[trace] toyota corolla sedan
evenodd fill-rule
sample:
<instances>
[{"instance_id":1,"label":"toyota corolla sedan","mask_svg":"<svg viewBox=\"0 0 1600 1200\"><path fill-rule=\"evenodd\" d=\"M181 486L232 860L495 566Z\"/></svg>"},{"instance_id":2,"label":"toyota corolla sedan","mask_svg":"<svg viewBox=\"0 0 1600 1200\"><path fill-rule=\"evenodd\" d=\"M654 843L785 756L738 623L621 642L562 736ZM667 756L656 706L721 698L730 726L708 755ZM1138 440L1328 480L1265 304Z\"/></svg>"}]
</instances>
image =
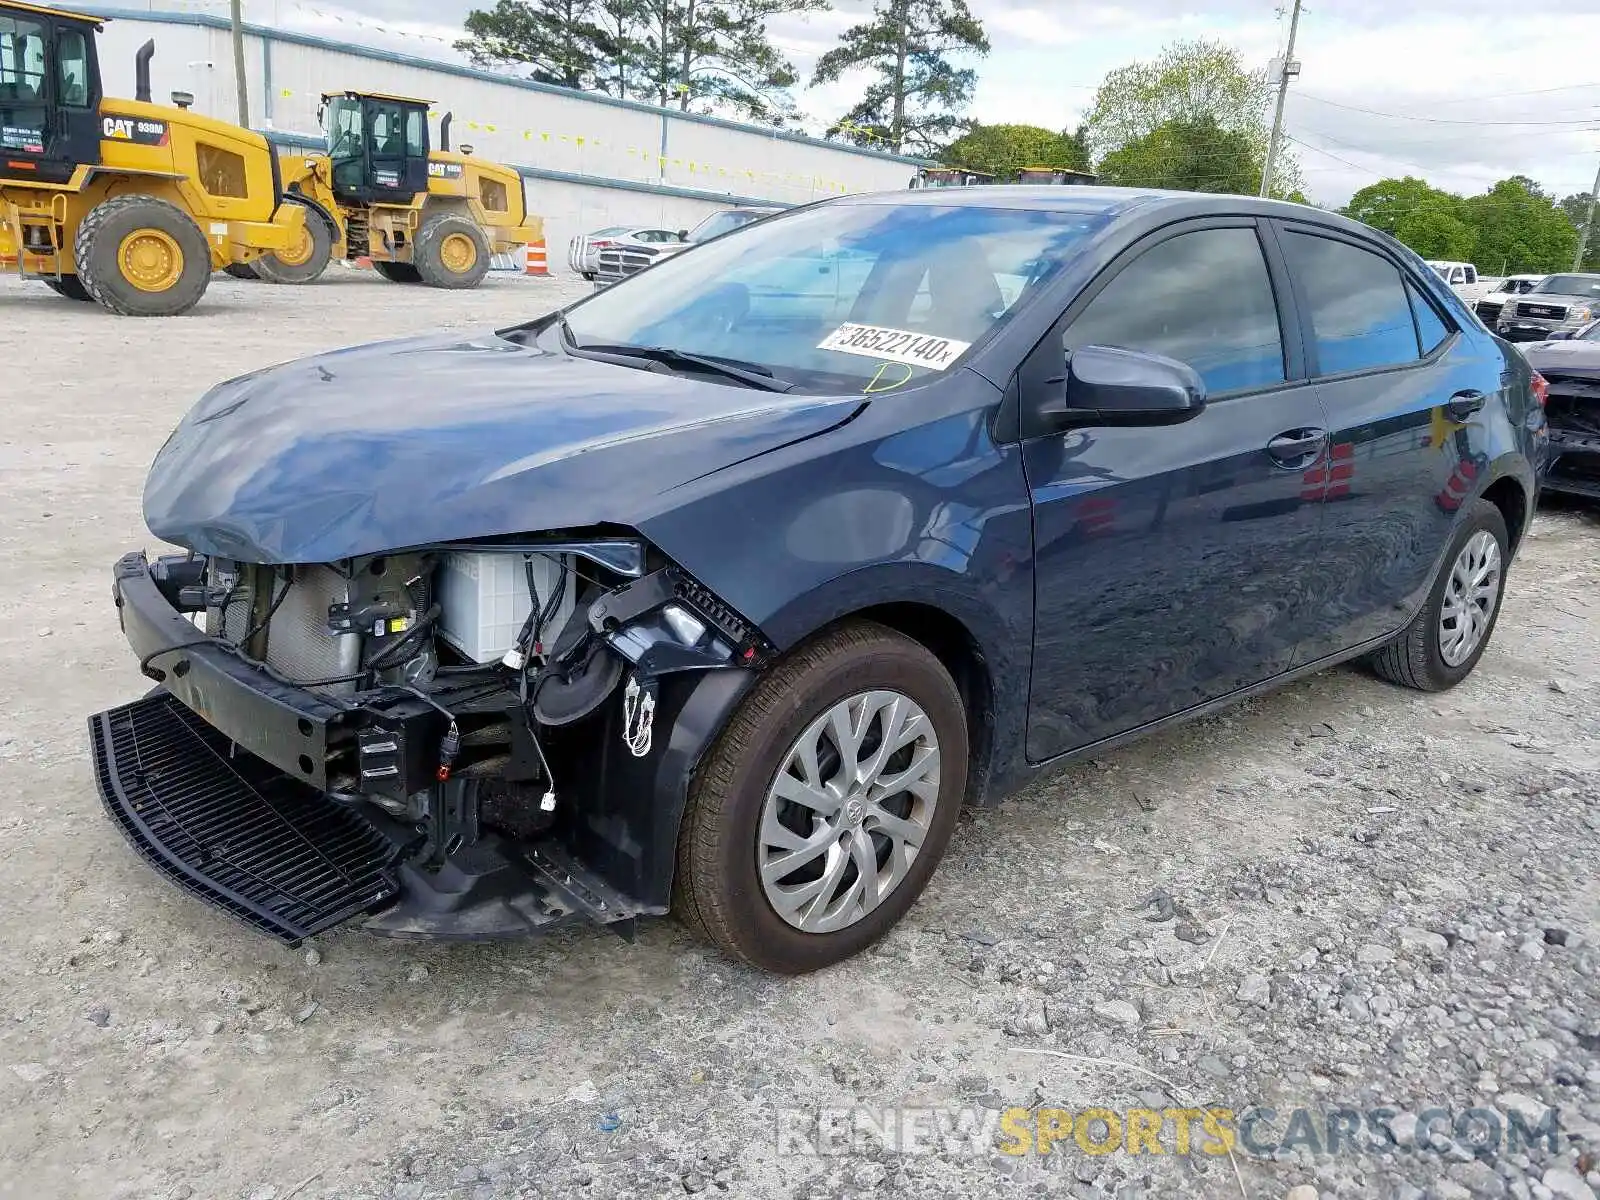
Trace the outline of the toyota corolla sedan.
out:
<instances>
[{"instance_id":1,"label":"toyota corolla sedan","mask_svg":"<svg viewBox=\"0 0 1600 1200\"><path fill-rule=\"evenodd\" d=\"M905 916L933 875L965 804L986 805L1074 759L1352 659L1404 687L1440 691L1466 678L1490 644L1508 571L1533 511L1546 438L1542 381L1516 352L1487 332L1422 261L1379 232L1314 209L1257 199L1087 188L975 188L844 197L757 222L565 309L478 332L391 341L319 355L227 381L203 396L156 456L143 495L148 529L187 554L122 557L113 570L117 618L153 691L90 719L91 750L109 819L162 875L231 916L290 944L347 921L391 937L490 938L591 921L628 934L639 918L675 913L731 956L778 973L809 972L859 952Z\"/></svg>"}]
</instances>

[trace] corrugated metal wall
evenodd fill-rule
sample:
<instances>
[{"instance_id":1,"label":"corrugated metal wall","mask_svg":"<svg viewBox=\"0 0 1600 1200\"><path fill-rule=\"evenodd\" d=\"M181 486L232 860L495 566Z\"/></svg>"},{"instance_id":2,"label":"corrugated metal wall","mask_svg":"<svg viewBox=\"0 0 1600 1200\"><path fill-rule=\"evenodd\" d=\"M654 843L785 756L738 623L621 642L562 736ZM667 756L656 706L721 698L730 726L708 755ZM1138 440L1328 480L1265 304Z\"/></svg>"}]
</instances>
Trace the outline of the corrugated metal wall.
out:
<instances>
[{"instance_id":1,"label":"corrugated metal wall","mask_svg":"<svg viewBox=\"0 0 1600 1200\"><path fill-rule=\"evenodd\" d=\"M528 169L525 181L530 210L545 218L550 268L565 272L567 242L573 236L607 225L637 222L674 229L687 227L727 204L762 200L787 206L839 194L904 187L917 168L915 161L744 125L533 85L461 67L318 38L251 27L246 38L246 70L253 126L316 136L319 94L349 88L418 96L453 114L452 141L479 154ZM161 103L176 89L194 93L196 110L231 120L237 117L232 54L226 22L208 14L139 12L92 6L85 10L110 16L99 45L107 94L133 96L134 53L147 38L157 42L152 72L154 98Z\"/></svg>"}]
</instances>

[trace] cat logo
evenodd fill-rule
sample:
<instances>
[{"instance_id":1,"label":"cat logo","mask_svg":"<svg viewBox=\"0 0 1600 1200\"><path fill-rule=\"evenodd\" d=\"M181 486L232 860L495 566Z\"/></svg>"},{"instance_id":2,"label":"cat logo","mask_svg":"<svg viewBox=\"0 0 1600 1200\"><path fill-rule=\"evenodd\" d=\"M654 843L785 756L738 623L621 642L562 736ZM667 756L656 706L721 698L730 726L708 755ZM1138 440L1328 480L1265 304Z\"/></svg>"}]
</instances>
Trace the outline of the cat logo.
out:
<instances>
[{"instance_id":1,"label":"cat logo","mask_svg":"<svg viewBox=\"0 0 1600 1200\"><path fill-rule=\"evenodd\" d=\"M457 179L461 177L463 169L460 163L429 162L428 167L428 174L430 178L448 179Z\"/></svg>"},{"instance_id":2,"label":"cat logo","mask_svg":"<svg viewBox=\"0 0 1600 1200\"><path fill-rule=\"evenodd\" d=\"M103 120L102 138L106 140L126 142L150 146L162 146L167 144L169 134L166 122L121 116L105 116Z\"/></svg>"}]
</instances>

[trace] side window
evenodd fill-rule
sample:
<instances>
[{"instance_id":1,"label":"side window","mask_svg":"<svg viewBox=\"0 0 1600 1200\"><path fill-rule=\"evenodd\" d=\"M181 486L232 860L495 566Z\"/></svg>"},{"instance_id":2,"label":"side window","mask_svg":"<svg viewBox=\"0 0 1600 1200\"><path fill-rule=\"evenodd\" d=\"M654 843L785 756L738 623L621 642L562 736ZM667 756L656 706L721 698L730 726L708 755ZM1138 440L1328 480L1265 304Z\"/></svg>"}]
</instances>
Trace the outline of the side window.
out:
<instances>
[{"instance_id":1,"label":"side window","mask_svg":"<svg viewBox=\"0 0 1600 1200\"><path fill-rule=\"evenodd\" d=\"M1451 331L1433 307L1408 280L1405 287L1415 317L1418 340L1422 356L1426 356L1442 343Z\"/></svg>"},{"instance_id":2,"label":"side window","mask_svg":"<svg viewBox=\"0 0 1600 1200\"><path fill-rule=\"evenodd\" d=\"M1409 363L1419 358L1417 336L1407 295L1398 268L1383 257L1347 243L1313 235L1290 232L1282 239L1286 261L1308 306L1320 374L1327 375Z\"/></svg>"},{"instance_id":3,"label":"side window","mask_svg":"<svg viewBox=\"0 0 1600 1200\"><path fill-rule=\"evenodd\" d=\"M89 101L88 75L89 71L87 43L81 30L62 29L57 36L57 49L60 97L63 104L70 107L86 107Z\"/></svg>"},{"instance_id":4,"label":"side window","mask_svg":"<svg viewBox=\"0 0 1600 1200\"><path fill-rule=\"evenodd\" d=\"M1474 266L1469 266L1465 268L1465 282L1469 284L1474 284L1478 281Z\"/></svg>"},{"instance_id":5,"label":"side window","mask_svg":"<svg viewBox=\"0 0 1600 1200\"><path fill-rule=\"evenodd\" d=\"M1224 228L1184 233L1160 243L1127 265L1070 324L1063 336L1065 350L1096 344L1157 353L1188 363L1201 375L1210 393L1221 393L1284 382L1286 378L1279 323L1267 269L1255 230L1247 228Z\"/></svg>"},{"instance_id":6,"label":"side window","mask_svg":"<svg viewBox=\"0 0 1600 1200\"><path fill-rule=\"evenodd\" d=\"M425 127L425 115L421 110L411 109L406 112L405 129L406 156L414 158L424 156L426 152L424 131Z\"/></svg>"}]
</instances>

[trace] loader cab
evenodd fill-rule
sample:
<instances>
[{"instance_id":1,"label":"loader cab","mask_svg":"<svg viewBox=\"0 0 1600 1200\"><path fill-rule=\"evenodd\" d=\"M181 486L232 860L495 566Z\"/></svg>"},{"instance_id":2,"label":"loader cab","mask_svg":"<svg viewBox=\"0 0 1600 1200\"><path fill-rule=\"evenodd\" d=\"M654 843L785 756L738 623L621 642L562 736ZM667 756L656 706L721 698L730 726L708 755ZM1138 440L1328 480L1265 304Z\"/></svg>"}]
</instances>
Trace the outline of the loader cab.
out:
<instances>
[{"instance_id":1,"label":"loader cab","mask_svg":"<svg viewBox=\"0 0 1600 1200\"><path fill-rule=\"evenodd\" d=\"M102 23L100 18L0 0L0 180L58 184L68 181L78 165L100 163L101 85L94 38Z\"/></svg>"},{"instance_id":2,"label":"loader cab","mask_svg":"<svg viewBox=\"0 0 1600 1200\"><path fill-rule=\"evenodd\" d=\"M333 191L341 202L358 204L387 203L408 204L428 187L428 101L375 94L348 92L322 97L322 121L331 160Z\"/></svg>"}]
</instances>

